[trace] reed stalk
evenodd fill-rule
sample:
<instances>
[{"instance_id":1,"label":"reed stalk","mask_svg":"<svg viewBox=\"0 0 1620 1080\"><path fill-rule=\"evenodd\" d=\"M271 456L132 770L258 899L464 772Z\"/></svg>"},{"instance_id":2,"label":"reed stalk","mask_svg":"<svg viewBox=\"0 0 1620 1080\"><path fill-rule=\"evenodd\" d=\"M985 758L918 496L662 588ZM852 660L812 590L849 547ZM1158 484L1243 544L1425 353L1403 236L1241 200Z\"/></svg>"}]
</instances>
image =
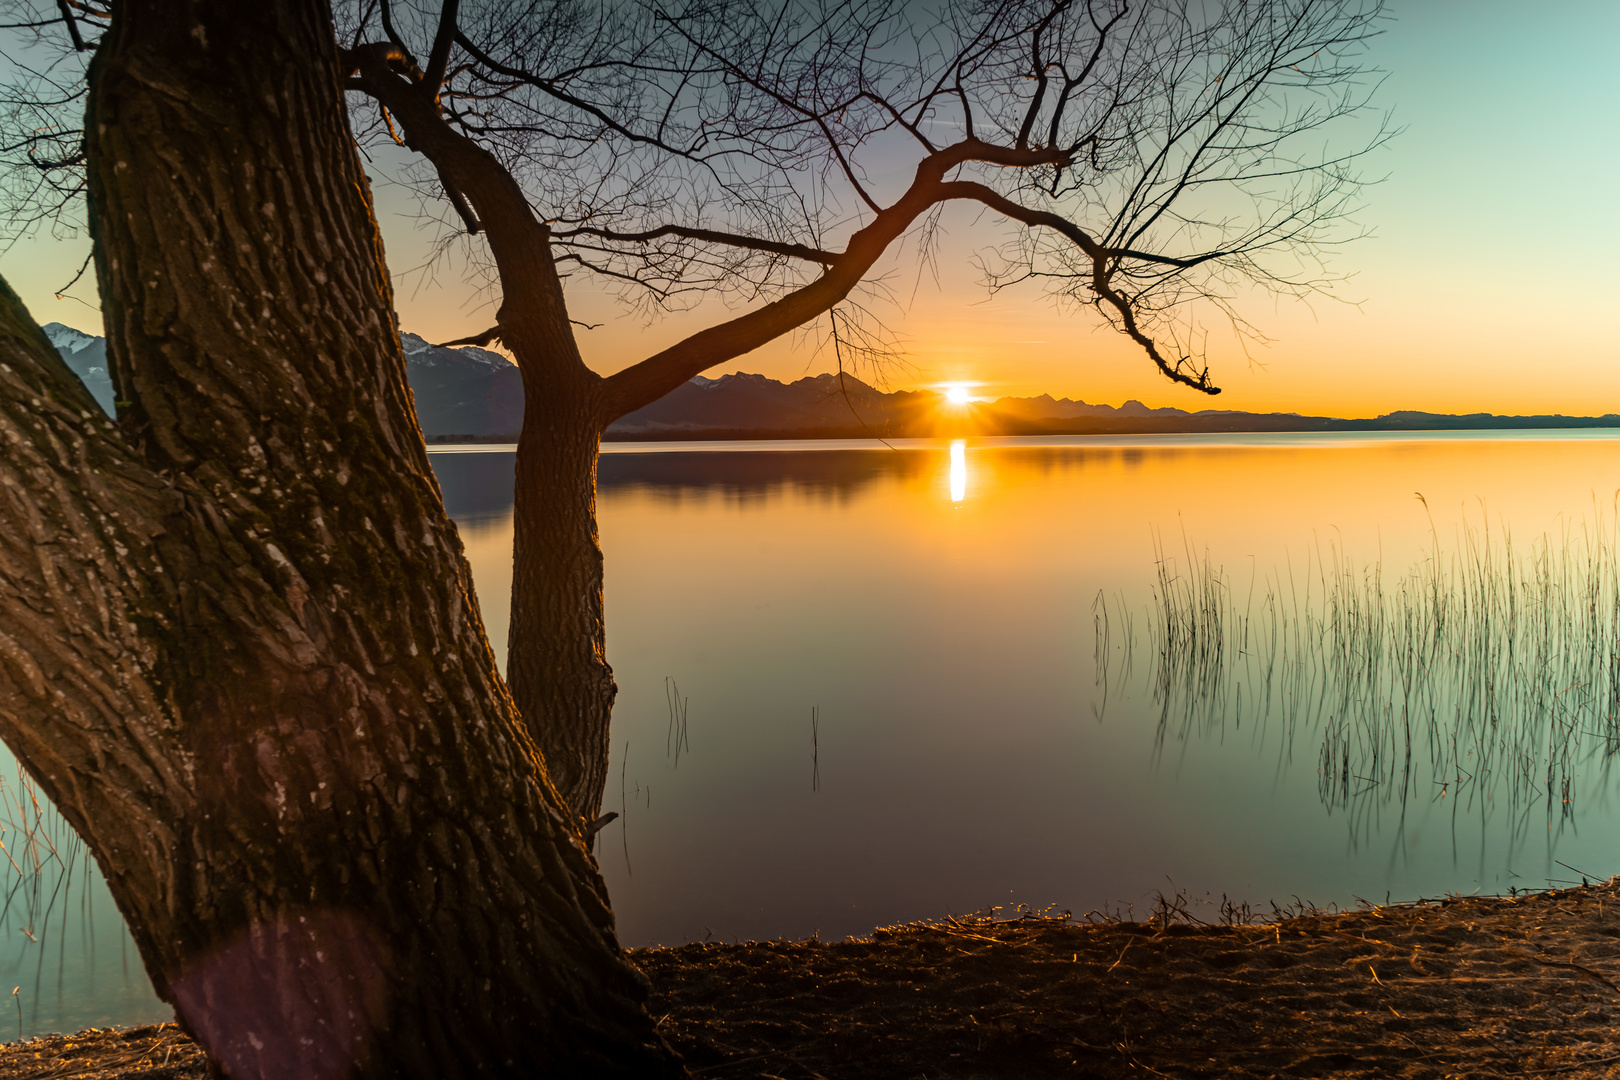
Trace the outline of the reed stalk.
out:
<instances>
[{"instance_id":1,"label":"reed stalk","mask_svg":"<svg viewBox=\"0 0 1620 1080\"><path fill-rule=\"evenodd\" d=\"M1179 557L1168 555L1157 539L1147 636L1151 647L1148 684L1157 710L1157 745L1239 729L1279 730L1285 757L1303 737L1315 741L1319 792L1330 809L1360 812L1379 804L1433 798L1504 800L1511 814L1543 800L1549 815L1568 817L1582 783L1606 779L1620 749L1620 535L1612 512L1605 525L1577 527L1520 549L1506 531L1464 525L1449 553L1433 531L1429 550L1399 577L1388 577L1381 562L1358 566L1335 545L1308 551L1302 569L1292 564L1241 584L1187 540ZM1099 595L1093 606L1100 683L1124 683L1137 644L1126 600Z\"/></svg>"}]
</instances>

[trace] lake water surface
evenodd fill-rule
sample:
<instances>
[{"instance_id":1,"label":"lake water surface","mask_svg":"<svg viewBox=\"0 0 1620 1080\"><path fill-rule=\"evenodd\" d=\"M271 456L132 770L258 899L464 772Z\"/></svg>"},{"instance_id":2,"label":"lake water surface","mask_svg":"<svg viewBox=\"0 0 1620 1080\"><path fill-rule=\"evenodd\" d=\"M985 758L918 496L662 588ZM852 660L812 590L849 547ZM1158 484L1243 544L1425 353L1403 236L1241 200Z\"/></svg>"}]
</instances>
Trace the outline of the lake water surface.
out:
<instances>
[{"instance_id":1,"label":"lake water surface","mask_svg":"<svg viewBox=\"0 0 1620 1080\"><path fill-rule=\"evenodd\" d=\"M1145 908L1160 889L1262 905L1299 899L1321 904L1537 886L1613 870L1620 816L1604 753L1584 752L1573 806L1515 799L1503 783L1425 784L1419 798L1324 799L1320 731L1307 715L1169 725L1151 686L1153 587L1160 555L1187 572L1187 551L1225 568L1236 592L1254 578L1300 579L1324 559L1401 570L1465 543L1464 528L1510 530L1521 549L1546 532L1557 546L1582 523L1613 522L1620 443L1584 432L1457 436L1268 436L979 441L875 447L611 447L601 462L601 528L608 569L609 652L620 682L609 805L626 815L605 832L599 855L627 943L860 933L878 925L1004 904ZM1097 662L1099 600L1138 616L1135 670L1105 686ZM511 540L502 509L493 507L466 530L481 566L498 564ZM684 699L686 737L675 760L666 678ZM444 454L435 467L496 469Z\"/></svg>"},{"instance_id":2,"label":"lake water surface","mask_svg":"<svg viewBox=\"0 0 1620 1080\"><path fill-rule=\"evenodd\" d=\"M1607 431L1141 437L861 443L609 444L600 462L600 527L607 568L608 650L620 685L607 807L621 812L597 846L625 944L860 934L882 925L1004 905L1146 911L1160 892L1215 904L1329 904L1535 887L1613 873L1620 844L1620 777L1609 768L1620 737L1614 659L1528 662L1522 641L1500 662L1571 681L1546 692L1476 666L1385 700L1354 659L1385 645L1348 644L1325 660L1335 628L1368 624L1352 600L1376 595L1409 612L1422 580L1439 593L1438 566L1458 565L1463 583L1597 564L1610 577L1620 443ZM162 1017L99 882L84 890L82 854L65 934L35 942L0 915L0 979L16 975L30 1032ZM496 447L441 448L431 457L469 552L492 642L503 657L510 581L512 453ZM1211 663L1208 625L1193 647L1165 636L1165 596L1200 582L1216 590L1226 636ZM1521 579L1511 610L1550 612L1579 591L1543 574L1537 594Z\"/></svg>"}]
</instances>

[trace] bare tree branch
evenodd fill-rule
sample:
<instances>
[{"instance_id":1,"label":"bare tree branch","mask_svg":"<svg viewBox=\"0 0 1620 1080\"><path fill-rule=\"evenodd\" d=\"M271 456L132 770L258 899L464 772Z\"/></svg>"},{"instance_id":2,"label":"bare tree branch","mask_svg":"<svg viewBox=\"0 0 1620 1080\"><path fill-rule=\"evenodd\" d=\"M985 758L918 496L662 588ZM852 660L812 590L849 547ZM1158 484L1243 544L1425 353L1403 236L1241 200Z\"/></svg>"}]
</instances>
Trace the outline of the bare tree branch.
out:
<instances>
[{"instance_id":1,"label":"bare tree branch","mask_svg":"<svg viewBox=\"0 0 1620 1080\"><path fill-rule=\"evenodd\" d=\"M443 0L438 29L423 79L424 91L432 98L436 100L447 69L450 52L456 35L456 23L459 0Z\"/></svg>"},{"instance_id":2,"label":"bare tree branch","mask_svg":"<svg viewBox=\"0 0 1620 1080\"><path fill-rule=\"evenodd\" d=\"M73 14L66 0L56 0L62 19L68 30L74 49L80 52L86 51L89 47L82 37Z\"/></svg>"},{"instance_id":3,"label":"bare tree branch","mask_svg":"<svg viewBox=\"0 0 1620 1080\"><path fill-rule=\"evenodd\" d=\"M799 244L784 243L717 230L668 225L638 232L622 232L606 228L583 226L571 229L553 229L552 235L556 242L563 243L577 236L590 236L619 243L638 244L670 236L773 253L787 257L827 265L834 263L839 258L837 254Z\"/></svg>"}]
</instances>

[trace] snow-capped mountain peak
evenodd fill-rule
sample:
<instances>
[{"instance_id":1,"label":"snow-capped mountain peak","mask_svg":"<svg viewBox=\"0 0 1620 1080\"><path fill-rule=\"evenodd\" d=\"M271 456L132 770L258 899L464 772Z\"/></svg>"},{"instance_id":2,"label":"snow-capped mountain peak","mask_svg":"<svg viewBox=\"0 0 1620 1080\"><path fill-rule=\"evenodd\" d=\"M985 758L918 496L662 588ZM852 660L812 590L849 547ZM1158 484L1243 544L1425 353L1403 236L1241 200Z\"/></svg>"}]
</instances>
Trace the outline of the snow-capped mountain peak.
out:
<instances>
[{"instance_id":1,"label":"snow-capped mountain peak","mask_svg":"<svg viewBox=\"0 0 1620 1080\"><path fill-rule=\"evenodd\" d=\"M76 353L102 340L97 336L91 335L57 322L53 322L41 327L47 338L60 353Z\"/></svg>"},{"instance_id":2,"label":"snow-capped mountain peak","mask_svg":"<svg viewBox=\"0 0 1620 1080\"><path fill-rule=\"evenodd\" d=\"M417 335L401 332L401 341L407 360L419 366L433 367L445 364L461 367L482 367L492 372L498 372L514 366L507 358L491 351L471 346L448 348L433 345Z\"/></svg>"}]
</instances>

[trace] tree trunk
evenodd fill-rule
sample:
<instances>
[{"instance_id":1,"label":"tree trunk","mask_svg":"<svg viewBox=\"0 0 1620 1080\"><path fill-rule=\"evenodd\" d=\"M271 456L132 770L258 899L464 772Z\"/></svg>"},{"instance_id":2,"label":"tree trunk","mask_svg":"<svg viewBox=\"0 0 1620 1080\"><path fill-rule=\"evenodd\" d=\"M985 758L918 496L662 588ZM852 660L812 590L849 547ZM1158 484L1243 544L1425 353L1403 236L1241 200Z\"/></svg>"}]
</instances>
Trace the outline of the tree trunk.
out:
<instances>
[{"instance_id":1,"label":"tree trunk","mask_svg":"<svg viewBox=\"0 0 1620 1080\"><path fill-rule=\"evenodd\" d=\"M573 811L587 821L599 814L607 777L611 714L616 688L605 654L603 567L596 520L596 470L601 430L592 380L564 387L554 378L541 382L524 366L526 411L517 454L514 508L514 568L507 677L531 734L549 765L552 782Z\"/></svg>"},{"instance_id":2,"label":"tree trunk","mask_svg":"<svg viewBox=\"0 0 1620 1080\"><path fill-rule=\"evenodd\" d=\"M106 422L8 290L0 303L0 733L96 854L158 992L231 1077L485 1076L659 1076L680 1072L642 1008L647 984L621 955L600 878L493 665L458 538L443 511L412 413L375 224L343 111L329 16L320 0L121 0L92 72L87 138L96 260L120 412L117 427Z\"/></svg>"},{"instance_id":3,"label":"tree trunk","mask_svg":"<svg viewBox=\"0 0 1620 1080\"><path fill-rule=\"evenodd\" d=\"M523 373L526 413L518 447L514 504L514 574L508 645L507 681L530 734L542 752L558 792L577 817L589 822L599 812L606 780L610 717L616 689L605 655L602 561L595 514L595 476L600 437L608 421L603 380L585 365L574 338L546 224L538 220L517 182L493 155L451 127L440 110L435 87L411 80L387 45L369 45L343 54L360 87L391 113L409 145L435 163L442 185L473 213L472 223L485 233L500 272L503 296L496 330Z\"/></svg>"}]
</instances>

